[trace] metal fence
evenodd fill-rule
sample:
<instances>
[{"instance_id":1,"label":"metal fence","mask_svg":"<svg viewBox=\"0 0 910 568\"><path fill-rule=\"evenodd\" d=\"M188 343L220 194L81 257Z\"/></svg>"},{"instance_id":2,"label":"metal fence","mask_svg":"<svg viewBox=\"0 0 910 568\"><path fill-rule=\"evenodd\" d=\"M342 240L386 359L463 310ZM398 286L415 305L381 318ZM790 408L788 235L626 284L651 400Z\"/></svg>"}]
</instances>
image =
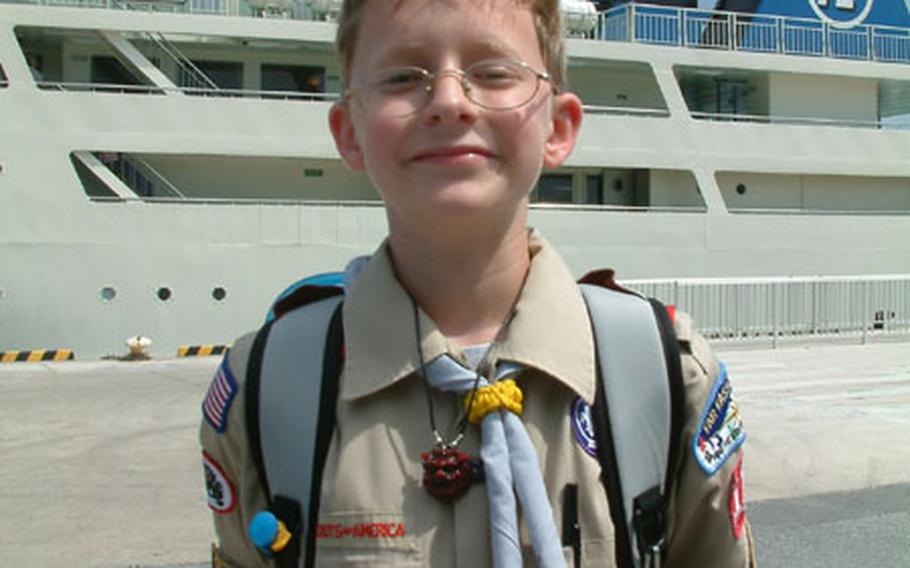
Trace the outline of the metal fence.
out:
<instances>
[{"instance_id":1,"label":"metal fence","mask_svg":"<svg viewBox=\"0 0 910 568\"><path fill-rule=\"evenodd\" d=\"M860 25L847 29L834 27L821 20L630 3L618 6L599 14L596 28L588 35L590 39L728 50L910 63L910 29L886 26ZM235 16L276 17L309 20L332 20L332 15L315 11L308 0L292 0L274 9L257 7L262 1L236 0L0 0L0 3L20 3L58 6L137 10Z\"/></svg>"},{"instance_id":2,"label":"metal fence","mask_svg":"<svg viewBox=\"0 0 910 568\"><path fill-rule=\"evenodd\" d=\"M775 346L779 339L846 335L860 338L864 342L872 335L910 334L910 274L855 277L804 277L784 278L643 280L622 281L624 285L673 305L692 316L700 332L710 339L725 340L770 339Z\"/></svg>"},{"instance_id":3,"label":"metal fence","mask_svg":"<svg viewBox=\"0 0 910 568\"><path fill-rule=\"evenodd\" d=\"M598 25L591 39L738 51L772 53L905 63L910 63L910 29L885 26L860 25L847 29L836 28L820 20L686 8L678 8L630 3L618 6L599 15Z\"/></svg>"}]
</instances>

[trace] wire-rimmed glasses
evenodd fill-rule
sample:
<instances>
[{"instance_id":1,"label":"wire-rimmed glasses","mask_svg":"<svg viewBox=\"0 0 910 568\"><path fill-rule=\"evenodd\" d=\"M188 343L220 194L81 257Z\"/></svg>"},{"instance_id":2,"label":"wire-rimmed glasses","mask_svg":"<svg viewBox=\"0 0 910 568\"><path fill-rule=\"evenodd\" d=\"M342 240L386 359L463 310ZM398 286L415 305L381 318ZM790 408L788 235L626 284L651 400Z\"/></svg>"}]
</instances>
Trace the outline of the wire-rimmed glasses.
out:
<instances>
[{"instance_id":1,"label":"wire-rimmed glasses","mask_svg":"<svg viewBox=\"0 0 910 568\"><path fill-rule=\"evenodd\" d=\"M362 85L350 88L344 94L344 98L356 98L372 112L388 117L404 117L412 115L423 109L432 98L436 82L448 74L457 78L468 100L483 109L501 111L516 109L530 102L539 91L541 81L552 82L548 73L538 71L523 61L510 59L492 59L477 62L464 69L443 69L435 73L416 66L391 67L377 72Z\"/></svg>"}]
</instances>

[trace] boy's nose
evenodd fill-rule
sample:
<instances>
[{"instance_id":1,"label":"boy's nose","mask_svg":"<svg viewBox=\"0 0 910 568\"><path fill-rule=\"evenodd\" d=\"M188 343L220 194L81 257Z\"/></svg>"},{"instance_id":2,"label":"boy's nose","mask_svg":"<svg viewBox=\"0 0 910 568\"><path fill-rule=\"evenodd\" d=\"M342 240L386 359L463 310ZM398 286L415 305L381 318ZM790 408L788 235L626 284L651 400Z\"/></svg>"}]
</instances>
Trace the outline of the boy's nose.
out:
<instances>
[{"instance_id":1,"label":"boy's nose","mask_svg":"<svg viewBox=\"0 0 910 568\"><path fill-rule=\"evenodd\" d=\"M468 118L475 116L477 111L476 107L469 97L465 89L469 88L464 83L460 74L457 70L442 70L437 74L428 90L429 99L425 112L434 120L439 119L454 120Z\"/></svg>"}]
</instances>

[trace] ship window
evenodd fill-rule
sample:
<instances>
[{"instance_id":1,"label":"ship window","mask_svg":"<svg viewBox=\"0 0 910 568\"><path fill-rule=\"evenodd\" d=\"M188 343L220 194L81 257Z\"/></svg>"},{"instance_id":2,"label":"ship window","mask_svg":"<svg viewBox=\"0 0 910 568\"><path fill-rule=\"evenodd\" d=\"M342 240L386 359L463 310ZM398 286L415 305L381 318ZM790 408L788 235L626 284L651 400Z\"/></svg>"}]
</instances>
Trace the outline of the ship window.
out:
<instances>
[{"instance_id":1,"label":"ship window","mask_svg":"<svg viewBox=\"0 0 910 568\"><path fill-rule=\"evenodd\" d=\"M163 302L166 302L170 300L172 296L172 290L168 287L160 287L157 291L156 295L159 300Z\"/></svg>"},{"instance_id":2,"label":"ship window","mask_svg":"<svg viewBox=\"0 0 910 568\"><path fill-rule=\"evenodd\" d=\"M571 204L647 210L663 210L704 211L705 207L698 183L692 172L687 170L614 168L569 168L565 171L544 174L531 194L531 202L535 204Z\"/></svg>"},{"instance_id":3,"label":"ship window","mask_svg":"<svg viewBox=\"0 0 910 568\"><path fill-rule=\"evenodd\" d=\"M538 203L550 203L567 204L573 202L573 176L570 174L542 174L531 196L531 201Z\"/></svg>"},{"instance_id":4,"label":"ship window","mask_svg":"<svg viewBox=\"0 0 910 568\"><path fill-rule=\"evenodd\" d=\"M91 56L91 70L90 72L91 82L95 84L114 85L138 85L142 84L116 57L110 56Z\"/></svg>"},{"instance_id":5,"label":"ship window","mask_svg":"<svg viewBox=\"0 0 910 568\"><path fill-rule=\"evenodd\" d=\"M222 302L226 297L227 293L225 288L219 286L212 290L212 297L215 301Z\"/></svg>"},{"instance_id":6,"label":"ship window","mask_svg":"<svg viewBox=\"0 0 910 568\"><path fill-rule=\"evenodd\" d=\"M238 62L193 60L195 67L220 89L241 89L243 85L243 64ZM185 67L181 67L178 76L178 83L181 87L200 88L205 88L209 86L207 81L201 80Z\"/></svg>"},{"instance_id":7,"label":"ship window","mask_svg":"<svg viewBox=\"0 0 910 568\"><path fill-rule=\"evenodd\" d=\"M696 118L715 117L727 117L731 115L747 115L751 117L766 117L770 113L768 91L770 81L768 73L764 73L735 69L706 68L679 66L673 69L688 108Z\"/></svg>"},{"instance_id":8,"label":"ship window","mask_svg":"<svg viewBox=\"0 0 910 568\"><path fill-rule=\"evenodd\" d=\"M0 65L0 88L4 88L8 86L8 80L2 65Z\"/></svg>"},{"instance_id":9,"label":"ship window","mask_svg":"<svg viewBox=\"0 0 910 568\"><path fill-rule=\"evenodd\" d=\"M604 203L603 176L599 175L586 175L586 204L594 204L598 205Z\"/></svg>"},{"instance_id":10,"label":"ship window","mask_svg":"<svg viewBox=\"0 0 910 568\"><path fill-rule=\"evenodd\" d=\"M324 67L307 66L263 64L261 70L262 91L277 91L307 93L325 93L325 71Z\"/></svg>"},{"instance_id":11,"label":"ship window","mask_svg":"<svg viewBox=\"0 0 910 568\"><path fill-rule=\"evenodd\" d=\"M116 289L110 286L106 286L101 289L100 293L100 297L102 301L109 302L113 301L116 297L117 294Z\"/></svg>"}]
</instances>

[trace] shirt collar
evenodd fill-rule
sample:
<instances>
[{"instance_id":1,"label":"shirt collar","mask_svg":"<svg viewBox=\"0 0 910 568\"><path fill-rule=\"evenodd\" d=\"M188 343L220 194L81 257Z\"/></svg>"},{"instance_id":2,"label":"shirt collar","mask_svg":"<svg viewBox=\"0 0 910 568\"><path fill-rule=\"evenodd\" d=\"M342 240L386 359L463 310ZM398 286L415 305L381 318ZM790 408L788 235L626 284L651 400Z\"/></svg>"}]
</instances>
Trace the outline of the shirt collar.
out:
<instances>
[{"instance_id":1,"label":"shirt collar","mask_svg":"<svg viewBox=\"0 0 910 568\"><path fill-rule=\"evenodd\" d=\"M516 307L516 313L502 342L497 348L498 359L507 360L538 369L567 385L589 403L593 402L595 390L595 368L593 339L585 306L577 285L568 269L553 248L533 230L530 239L531 268ZM367 396L391 385L416 371L420 364L412 303L396 277L384 242L354 282L345 298L344 321L346 349L346 364L340 391L341 399L349 400ZM429 317L419 309L424 361L428 362L445 352L456 353Z\"/></svg>"}]
</instances>

